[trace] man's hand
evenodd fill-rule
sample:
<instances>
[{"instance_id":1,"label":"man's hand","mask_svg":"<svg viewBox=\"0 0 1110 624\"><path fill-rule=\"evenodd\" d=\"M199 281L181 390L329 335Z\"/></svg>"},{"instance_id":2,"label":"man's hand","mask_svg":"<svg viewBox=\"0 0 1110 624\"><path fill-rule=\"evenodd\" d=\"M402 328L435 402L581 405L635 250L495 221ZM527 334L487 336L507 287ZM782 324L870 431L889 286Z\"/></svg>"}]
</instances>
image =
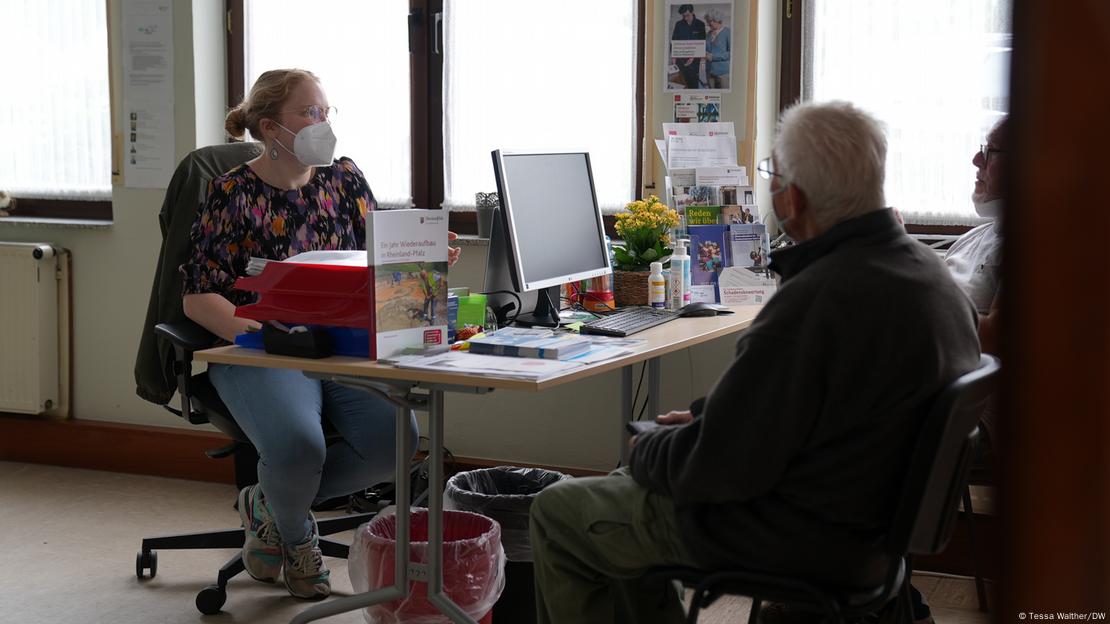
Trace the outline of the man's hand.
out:
<instances>
[{"instance_id":1,"label":"man's hand","mask_svg":"<svg viewBox=\"0 0 1110 624\"><path fill-rule=\"evenodd\" d=\"M688 410L682 411L671 411L666 414L660 415L655 418L656 422L663 425L677 425L689 423L693 420L693 416L692 412Z\"/></svg>"},{"instance_id":2,"label":"man's hand","mask_svg":"<svg viewBox=\"0 0 1110 624\"><path fill-rule=\"evenodd\" d=\"M449 247L448 252L448 262L449 266L454 265L458 260L461 254L461 248L457 247ZM450 231L448 233L448 242L453 241L458 239L458 235L454 232Z\"/></svg>"},{"instance_id":3,"label":"man's hand","mask_svg":"<svg viewBox=\"0 0 1110 624\"><path fill-rule=\"evenodd\" d=\"M688 423L693 420L693 415L691 411L686 410L684 411L671 411L666 414L657 416L655 422L661 425L679 425ZM638 440L638 435L634 435L629 438L629 448L632 449L636 444Z\"/></svg>"}]
</instances>

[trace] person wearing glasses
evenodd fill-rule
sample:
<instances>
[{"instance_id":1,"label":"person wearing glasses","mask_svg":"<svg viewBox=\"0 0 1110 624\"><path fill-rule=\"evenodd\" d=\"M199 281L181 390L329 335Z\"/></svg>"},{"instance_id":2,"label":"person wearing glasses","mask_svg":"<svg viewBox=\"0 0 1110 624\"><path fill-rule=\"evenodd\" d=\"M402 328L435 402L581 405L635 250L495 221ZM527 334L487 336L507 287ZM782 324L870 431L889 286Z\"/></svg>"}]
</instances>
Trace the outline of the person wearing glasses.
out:
<instances>
[{"instance_id":1,"label":"person wearing glasses","mask_svg":"<svg viewBox=\"0 0 1110 624\"><path fill-rule=\"evenodd\" d=\"M954 278L972 300L980 314L979 335L983 352L998 354L999 306L998 294L1000 285L1002 248L1001 227L1004 205L1003 201L1005 160L1008 142L1009 116L1000 119L987 135L986 142L971 159L977 171L972 199L977 215L991 220L974 228L959 238L947 251L944 260Z\"/></svg>"},{"instance_id":2,"label":"person wearing glasses","mask_svg":"<svg viewBox=\"0 0 1110 624\"><path fill-rule=\"evenodd\" d=\"M349 157L333 158L336 139L329 122L336 114L314 73L294 68L263 72L246 99L227 114L224 126L231 137L241 138L247 133L265 147L260 156L213 179L191 230L189 259L180 267L185 315L228 342L241 332L260 328L257 322L233 316L236 306L253 302L254 294L235 289L235 280L244 275L251 256L279 260L310 250L365 249L365 214L376 208L375 197L361 171ZM327 381L313 380L296 371L213 364L208 369L211 383L259 453L258 484L242 489L238 506L245 532L243 560L247 572L258 581L275 582L280 574L289 593L300 598L321 598L330 594L329 571L322 559L315 522L309 508L315 503L363 489L393 478L396 407L381 398ZM322 421L325 416L343 439L326 447ZM449 254L450 265L459 258L457 248ZM412 430L415 453L416 421L407 423Z\"/></svg>"},{"instance_id":3,"label":"person wearing glasses","mask_svg":"<svg viewBox=\"0 0 1110 624\"><path fill-rule=\"evenodd\" d=\"M673 586L644 575L659 566L763 570L839 587L880 586L891 563L881 551L920 427L939 391L979 364L975 309L932 250L909 237L890 209L884 208L886 138L878 121L849 103L799 103L784 113L770 159L761 164L760 173L771 180L772 210L796 244L771 253L770 267L781 276L781 286L738 340L734 358L706 396L685 409L655 418L662 426L633 437L629 465L607 476L566 480L541 491L529 509L539 623L683 622L684 614Z\"/></svg>"}]
</instances>

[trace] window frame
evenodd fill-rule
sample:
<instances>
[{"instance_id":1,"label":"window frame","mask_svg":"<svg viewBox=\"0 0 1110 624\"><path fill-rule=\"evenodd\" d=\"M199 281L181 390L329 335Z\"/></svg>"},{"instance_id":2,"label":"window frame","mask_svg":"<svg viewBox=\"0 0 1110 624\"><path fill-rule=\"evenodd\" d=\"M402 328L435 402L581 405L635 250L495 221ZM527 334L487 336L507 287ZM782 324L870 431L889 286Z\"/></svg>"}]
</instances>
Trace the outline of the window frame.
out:
<instances>
[{"instance_id":1,"label":"window frame","mask_svg":"<svg viewBox=\"0 0 1110 624\"><path fill-rule=\"evenodd\" d=\"M113 221L112 200L68 200L33 198L13 195L14 203L14 208L8 208L9 218L26 218L68 220Z\"/></svg>"},{"instance_id":2,"label":"window frame","mask_svg":"<svg viewBox=\"0 0 1110 624\"><path fill-rule=\"evenodd\" d=\"M54 199L23 196L12 194L12 205L7 208L8 217L0 218L0 224L4 219L19 218L29 218L39 220L78 220L111 222L113 218L113 200ZM112 100L112 90L110 86L109 91L110 130L113 144L110 160L112 164L110 191L115 185L115 181L119 174L119 168L116 162L114 145L116 133L115 106ZM108 6L106 15L105 44L104 53L111 77L111 28L112 12Z\"/></svg>"},{"instance_id":3,"label":"window frame","mask_svg":"<svg viewBox=\"0 0 1110 624\"><path fill-rule=\"evenodd\" d=\"M443 0L409 0L409 39L411 80L410 105L412 124L412 198L415 207L440 209L444 199L443 161L443 55L434 51L442 49L442 28L437 29L437 15L443 15ZM245 75L244 0L226 0L227 20L227 48L228 108L238 105L246 94ZM642 148L644 135L645 75L645 0L636 0L637 12L635 89L636 125L634 146L630 157L634 159L635 172L631 191L633 199L639 196L643 178ZM450 211L448 227L460 234L477 234L476 211ZM615 235L612 215L604 215L606 230L610 236Z\"/></svg>"}]
</instances>

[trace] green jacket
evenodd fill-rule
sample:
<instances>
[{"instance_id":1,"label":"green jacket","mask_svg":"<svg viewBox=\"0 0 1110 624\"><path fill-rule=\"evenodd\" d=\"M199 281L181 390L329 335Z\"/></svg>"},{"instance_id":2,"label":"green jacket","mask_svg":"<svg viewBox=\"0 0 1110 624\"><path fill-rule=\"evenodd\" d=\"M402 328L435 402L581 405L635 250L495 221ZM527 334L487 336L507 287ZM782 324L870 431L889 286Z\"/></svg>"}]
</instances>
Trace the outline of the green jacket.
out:
<instances>
[{"instance_id":1,"label":"green jacket","mask_svg":"<svg viewBox=\"0 0 1110 624\"><path fill-rule=\"evenodd\" d=\"M143 399L162 405L169 403L177 387L173 366L174 355L172 346L154 335L154 326L160 323L175 323L187 320L182 307L182 281L178 268L186 261L189 250L190 233L199 206L204 200L211 180L260 154L262 148L256 143L231 143L200 148L187 155L177 167L169 184L159 216L162 242L135 364L136 393Z\"/></svg>"}]
</instances>

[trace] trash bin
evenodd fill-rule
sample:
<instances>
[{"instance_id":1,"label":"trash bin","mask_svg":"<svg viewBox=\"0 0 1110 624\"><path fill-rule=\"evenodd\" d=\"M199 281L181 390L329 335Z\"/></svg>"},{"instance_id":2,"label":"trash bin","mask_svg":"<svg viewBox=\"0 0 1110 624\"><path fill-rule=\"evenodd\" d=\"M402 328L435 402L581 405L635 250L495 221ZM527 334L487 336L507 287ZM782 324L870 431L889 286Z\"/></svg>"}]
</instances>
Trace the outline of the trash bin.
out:
<instances>
[{"instance_id":1,"label":"trash bin","mask_svg":"<svg viewBox=\"0 0 1110 624\"><path fill-rule=\"evenodd\" d=\"M545 488L557 482L571 477L560 472L535 468L500 466L492 468L458 473L449 480L446 486L444 502L446 508L477 512L496 520L501 526L501 537L507 559L504 590L493 608L493 623L521 624L535 621L535 599L533 583L532 551L529 536L529 509L536 495Z\"/></svg>"},{"instance_id":2,"label":"trash bin","mask_svg":"<svg viewBox=\"0 0 1110 624\"><path fill-rule=\"evenodd\" d=\"M443 526L443 591L471 617L484 624L489 624L492 619L491 608L501 594L505 584L504 571L505 557L501 542L501 530L498 523L482 515L465 511L444 511ZM396 532L396 515L381 514L358 528L349 553L349 570L353 588L360 592L394 585L394 571ZM410 595L406 598L368 607L364 612L368 624L450 624L450 620L427 600L427 583L410 580ZM410 538L410 562L427 563L428 515L427 509L413 509L411 513Z\"/></svg>"}]
</instances>

